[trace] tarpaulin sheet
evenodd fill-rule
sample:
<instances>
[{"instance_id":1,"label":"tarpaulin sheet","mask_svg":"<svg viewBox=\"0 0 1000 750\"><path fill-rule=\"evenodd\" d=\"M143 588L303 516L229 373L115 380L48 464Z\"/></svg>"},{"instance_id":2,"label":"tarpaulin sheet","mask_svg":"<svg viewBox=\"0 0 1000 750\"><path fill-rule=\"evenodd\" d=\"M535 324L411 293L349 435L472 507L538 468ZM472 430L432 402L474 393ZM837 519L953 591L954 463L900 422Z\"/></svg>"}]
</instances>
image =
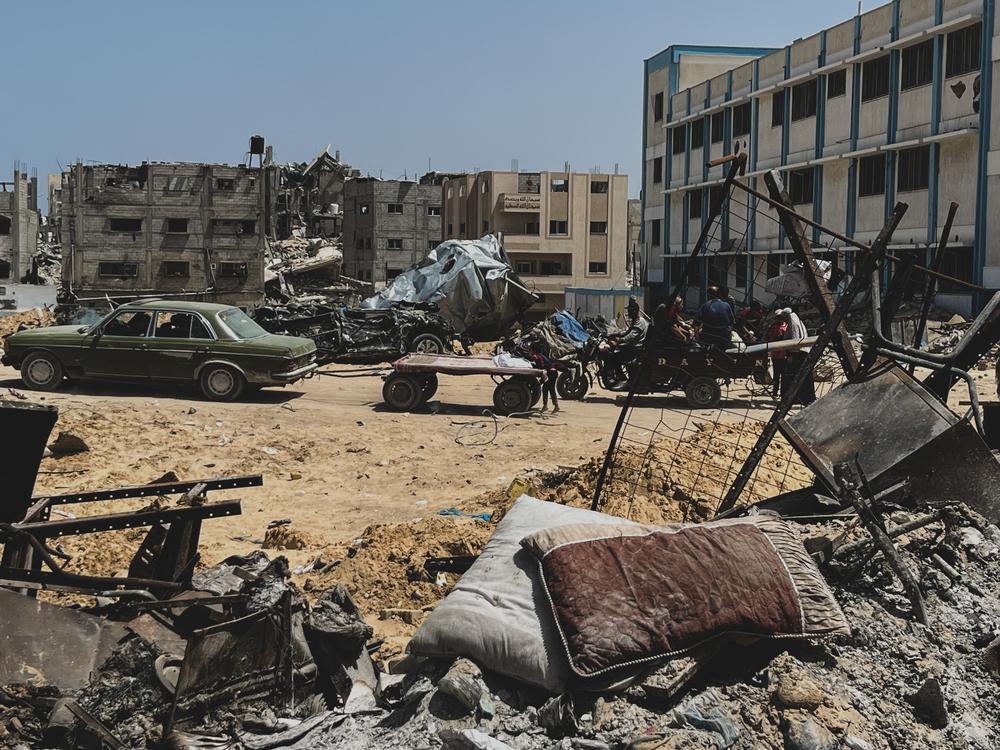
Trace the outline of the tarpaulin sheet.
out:
<instances>
[{"instance_id":1,"label":"tarpaulin sheet","mask_svg":"<svg viewBox=\"0 0 1000 750\"><path fill-rule=\"evenodd\" d=\"M419 264L396 277L391 284L377 294L363 301L361 307L371 309L388 309L400 303L421 303L437 305L439 314L459 332L479 337L502 336L536 300L535 295L525 288L511 267L497 237L488 234L479 240L447 240L439 245Z\"/></svg>"},{"instance_id":2,"label":"tarpaulin sheet","mask_svg":"<svg viewBox=\"0 0 1000 750\"><path fill-rule=\"evenodd\" d=\"M582 326L572 314L566 311L558 311L552 316L559 326L563 335L578 344L582 344L589 340L590 336Z\"/></svg>"}]
</instances>

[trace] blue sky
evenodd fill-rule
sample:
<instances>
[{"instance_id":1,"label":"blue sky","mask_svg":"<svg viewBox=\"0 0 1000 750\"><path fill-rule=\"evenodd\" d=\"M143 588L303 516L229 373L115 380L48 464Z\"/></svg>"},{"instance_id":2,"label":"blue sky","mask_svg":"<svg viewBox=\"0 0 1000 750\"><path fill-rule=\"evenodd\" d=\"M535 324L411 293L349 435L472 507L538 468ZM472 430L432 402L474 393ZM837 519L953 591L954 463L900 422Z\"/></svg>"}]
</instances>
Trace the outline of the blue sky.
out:
<instances>
[{"instance_id":1,"label":"blue sky","mask_svg":"<svg viewBox=\"0 0 1000 750\"><path fill-rule=\"evenodd\" d=\"M158 160L240 162L251 133L265 134L279 161L306 160L328 144L364 172L394 178L434 170L507 169L516 157L521 169L560 169L567 160L578 170L619 165L637 196L641 160L642 60L673 43L779 46L853 16L855 0L755 0L593 2L589 0L465 1L258 2L254 0L37 2L0 1L6 73L0 115L0 179L8 179L15 159L45 174L80 159L124 163Z\"/></svg>"}]
</instances>

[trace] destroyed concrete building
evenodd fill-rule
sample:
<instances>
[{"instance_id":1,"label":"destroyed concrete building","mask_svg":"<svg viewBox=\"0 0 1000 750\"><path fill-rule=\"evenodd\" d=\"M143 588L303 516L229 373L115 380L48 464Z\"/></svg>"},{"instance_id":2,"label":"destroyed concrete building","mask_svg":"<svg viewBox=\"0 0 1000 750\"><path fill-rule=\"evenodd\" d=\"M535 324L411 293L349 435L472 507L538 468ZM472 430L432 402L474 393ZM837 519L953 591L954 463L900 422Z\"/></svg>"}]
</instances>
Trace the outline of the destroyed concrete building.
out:
<instances>
[{"instance_id":1,"label":"destroyed concrete building","mask_svg":"<svg viewBox=\"0 0 1000 750\"><path fill-rule=\"evenodd\" d=\"M279 169L275 194L275 231L277 239L287 239L297 232L304 236L331 238L341 235L343 226L344 186L348 180L360 176L360 171L341 161L339 149L331 156L328 146L309 163L289 164Z\"/></svg>"},{"instance_id":2,"label":"destroyed concrete building","mask_svg":"<svg viewBox=\"0 0 1000 750\"><path fill-rule=\"evenodd\" d=\"M778 50L670 47L646 60L643 151L644 243L650 266L649 279L661 299L677 280L721 181L710 177L705 163L740 147L749 150L748 172L759 182L761 173L779 166L784 172L791 199L823 224L866 241L875 235L898 194L916 207L897 233L898 250L926 265L951 201L961 204L941 271L954 278L990 289L1000 287L1000 244L988 198L999 179L987 165L995 158L989 83L997 66L993 1L897 0L801 38ZM755 265L775 273L789 251L786 240L770 227L753 227L747 242ZM987 297L948 281L940 287L937 305L966 315L977 312ZM720 260L718 265L698 265L705 282L743 289L757 270ZM838 242L826 258L850 268L851 247ZM760 287L749 291L767 304L771 297Z\"/></svg>"},{"instance_id":3,"label":"destroyed concrete building","mask_svg":"<svg viewBox=\"0 0 1000 750\"><path fill-rule=\"evenodd\" d=\"M532 315L540 318L558 309L582 310L589 314L614 314L622 309L633 290L626 286L628 227L628 183L626 175L570 172L568 164L563 172L487 171L451 177L442 184L444 235L450 239L476 238L489 233L502 233L504 246L517 273L542 299L532 310ZM614 301L609 310L601 309L600 300ZM593 309L587 298L593 296Z\"/></svg>"},{"instance_id":4,"label":"destroyed concrete building","mask_svg":"<svg viewBox=\"0 0 1000 750\"><path fill-rule=\"evenodd\" d=\"M178 296L236 305L254 305L263 299L265 230L267 211L265 183L269 177L268 167L180 162L144 162L137 166L78 163L62 174L60 230L63 247L63 292L86 304L109 298L126 299L145 295Z\"/></svg>"},{"instance_id":5,"label":"destroyed concrete building","mask_svg":"<svg viewBox=\"0 0 1000 750\"><path fill-rule=\"evenodd\" d=\"M343 240L344 272L348 276L381 286L421 260L442 241L441 189L439 185L365 177L348 181L344 190L345 207Z\"/></svg>"},{"instance_id":6,"label":"destroyed concrete building","mask_svg":"<svg viewBox=\"0 0 1000 750\"><path fill-rule=\"evenodd\" d=\"M12 181L0 183L0 281L20 282L29 273L39 225L37 176L29 176L20 169L15 169Z\"/></svg>"}]
</instances>

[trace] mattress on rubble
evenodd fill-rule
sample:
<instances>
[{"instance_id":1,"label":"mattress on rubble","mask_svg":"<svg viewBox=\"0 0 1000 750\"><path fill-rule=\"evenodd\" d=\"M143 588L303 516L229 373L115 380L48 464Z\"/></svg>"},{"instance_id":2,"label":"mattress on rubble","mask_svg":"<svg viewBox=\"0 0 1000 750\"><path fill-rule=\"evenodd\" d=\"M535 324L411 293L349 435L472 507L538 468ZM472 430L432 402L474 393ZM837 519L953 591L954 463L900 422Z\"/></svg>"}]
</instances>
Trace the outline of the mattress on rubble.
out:
<instances>
[{"instance_id":1,"label":"mattress on rubble","mask_svg":"<svg viewBox=\"0 0 1000 750\"><path fill-rule=\"evenodd\" d=\"M411 654L432 657L466 657L491 670L558 693L570 686L586 689L604 690L616 683L607 681L585 685L578 684L569 668L541 583L536 561L532 554L520 546L522 538L537 531L568 524L627 524L632 523L609 515L539 500L523 494L501 520L480 556L458 582L452 592L434 609L414 635L409 646ZM616 681L629 677L616 675Z\"/></svg>"}]
</instances>

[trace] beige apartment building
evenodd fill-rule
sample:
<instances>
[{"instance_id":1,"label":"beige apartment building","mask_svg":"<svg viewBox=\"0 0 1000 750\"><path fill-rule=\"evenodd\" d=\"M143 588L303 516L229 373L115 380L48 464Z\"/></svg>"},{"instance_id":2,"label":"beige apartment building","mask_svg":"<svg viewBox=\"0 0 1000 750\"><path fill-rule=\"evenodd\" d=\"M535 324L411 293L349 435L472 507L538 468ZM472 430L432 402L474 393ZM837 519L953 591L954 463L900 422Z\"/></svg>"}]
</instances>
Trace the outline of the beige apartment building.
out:
<instances>
[{"instance_id":1,"label":"beige apartment building","mask_svg":"<svg viewBox=\"0 0 1000 750\"><path fill-rule=\"evenodd\" d=\"M533 316L540 316L557 309L579 306L578 298L590 296L625 297L631 292L627 283L628 259L628 183L626 175L561 172L521 172L487 171L453 176L442 183L442 231L445 239L469 239L500 232L511 263L524 282L543 298L532 310Z\"/></svg>"}]
</instances>

